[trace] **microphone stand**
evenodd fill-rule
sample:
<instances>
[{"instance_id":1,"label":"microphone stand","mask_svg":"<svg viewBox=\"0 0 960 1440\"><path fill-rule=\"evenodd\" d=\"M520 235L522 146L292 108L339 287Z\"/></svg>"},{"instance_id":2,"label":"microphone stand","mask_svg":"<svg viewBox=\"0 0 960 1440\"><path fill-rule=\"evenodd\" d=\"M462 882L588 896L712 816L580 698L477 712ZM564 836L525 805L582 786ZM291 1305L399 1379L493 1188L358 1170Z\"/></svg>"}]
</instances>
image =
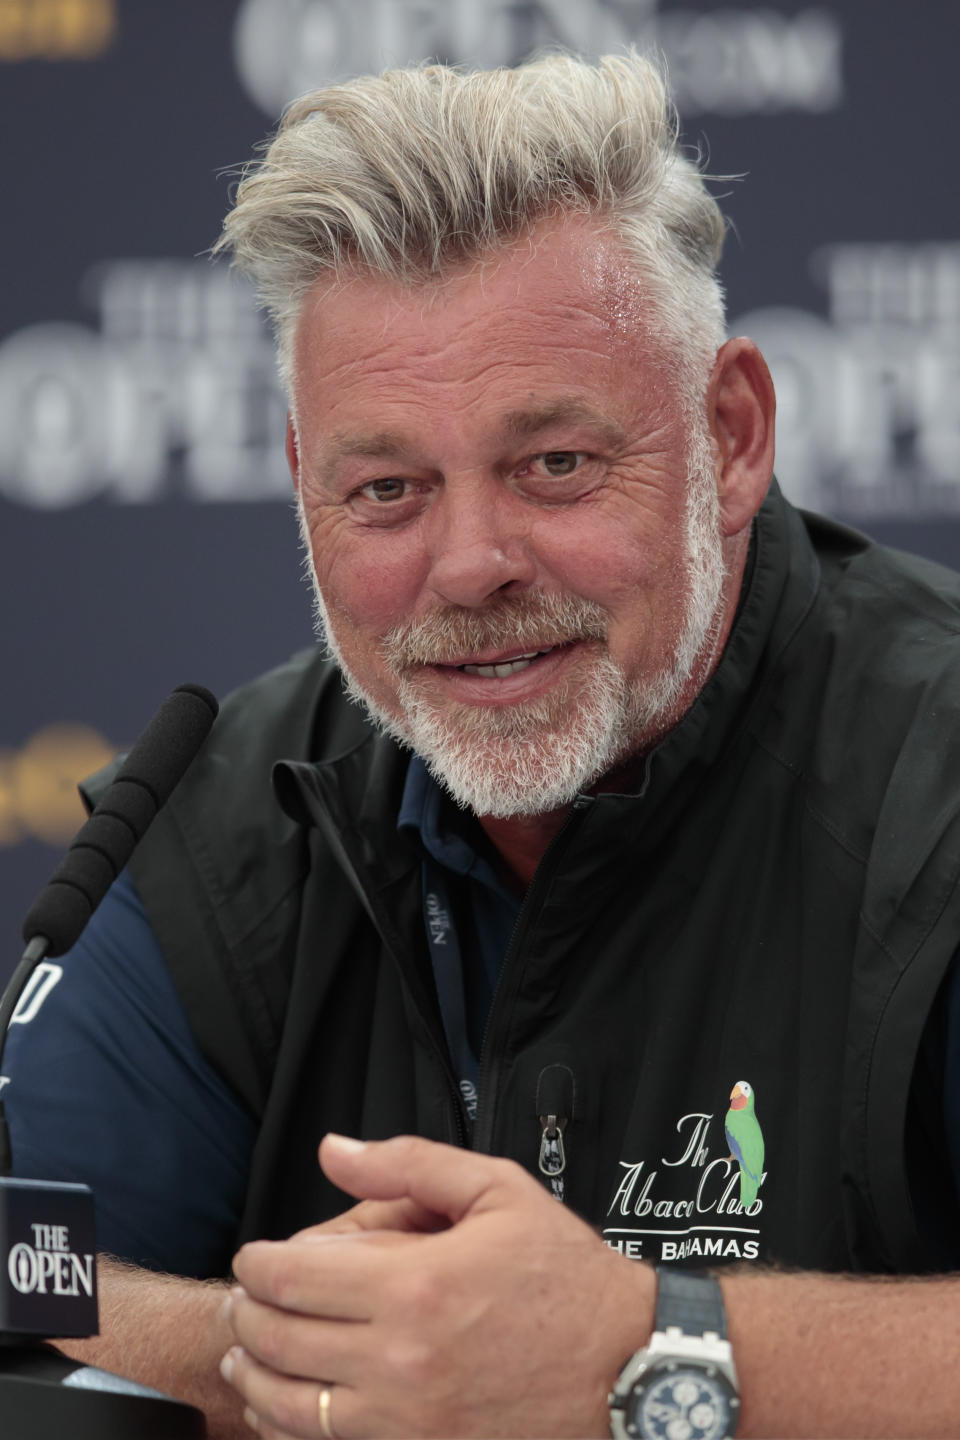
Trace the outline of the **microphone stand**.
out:
<instances>
[{"instance_id":1,"label":"microphone stand","mask_svg":"<svg viewBox=\"0 0 960 1440\"><path fill-rule=\"evenodd\" d=\"M202 1411L140 1384L69 1358L47 1342L52 1338L83 1338L98 1334L93 1196L89 1186L14 1177L9 1133L0 1086L0 1431L4 1440L201 1440L207 1435ZM27 916L24 926L25 952L0 1000L0 1071L9 1027L28 982L45 955L59 955L70 949L159 808L169 796L206 737L218 709L216 699L202 687L185 684L172 693L134 747L105 796L76 837L65 858Z\"/></svg>"},{"instance_id":2,"label":"microphone stand","mask_svg":"<svg viewBox=\"0 0 960 1440\"><path fill-rule=\"evenodd\" d=\"M6 1440L110 1440L203 1440L207 1433L204 1416L197 1408L132 1381L70 1358L40 1337L29 1339L25 1325L15 1329L19 1316L10 1316L14 1304L0 1296L0 1431ZM81 1202L92 1235L92 1193L87 1186L15 1179L11 1176L12 1160L9 1132L0 1091L0 1262L4 1265L0 1280L10 1280L16 1272L11 1242L22 1201L36 1206L38 1198L53 1196L61 1219L68 1212L75 1215ZM39 934L30 941L0 1000L0 1072L8 1028L20 998L36 968L49 951L49 941ZM88 1321L70 1330L75 1337L94 1335L99 1331L95 1287L89 1304L83 1307ZM16 1297L23 1302L36 1297Z\"/></svg>"}]
</instances>

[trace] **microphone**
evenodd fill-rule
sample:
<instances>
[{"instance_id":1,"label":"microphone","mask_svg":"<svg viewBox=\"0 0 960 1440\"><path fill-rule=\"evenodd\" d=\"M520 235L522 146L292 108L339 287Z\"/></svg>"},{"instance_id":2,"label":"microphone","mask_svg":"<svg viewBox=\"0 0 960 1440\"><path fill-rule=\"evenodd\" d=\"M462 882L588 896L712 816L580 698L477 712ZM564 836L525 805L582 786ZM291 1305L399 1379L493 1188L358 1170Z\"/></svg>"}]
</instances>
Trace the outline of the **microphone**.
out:
<instances>
[{"instance_id":1,"label":"microphone","mask_svg":"<svg viewBox=\"0 0 960 1440\"><path fill-rule=\"evenodd\" d=\"M159 810L172 793L205 740L219 709L215 697L201 685L185 684L175 688L133 746L112 783L70 845L66 855L27 914L22 933L27 947L41 936L46 942L44 953L55 958L71 948ZM0 1025L0 1041L5 1034L5 1026Z\"/></svg>"},{"instance_id":2,"label":"microphone","mask_svg":"<svg viewBox=\"0 0 960 1440\"><path fill-rule=\"evenodd\" d=\"M0 1337L0 1375L0 1410L19 1436L42 1437L61 1432L80 1437L202 1437L206 1430L201 1412L137 1384L70 1360L50 1346L24 1343L51 1337L87 1337L98 1332L93 1196L88 1186L12 1178L11 1147L0 1093ZM184 684L168 697L124 760L116 776L72 842L64 858L28 912L22 931L27 948L0 1001L0 1069L10 1022L31 975L45 955L60 956L77 942L86 924L207 738L219 708L215 697L201 685Z\"/></svg>"}]
</instances>

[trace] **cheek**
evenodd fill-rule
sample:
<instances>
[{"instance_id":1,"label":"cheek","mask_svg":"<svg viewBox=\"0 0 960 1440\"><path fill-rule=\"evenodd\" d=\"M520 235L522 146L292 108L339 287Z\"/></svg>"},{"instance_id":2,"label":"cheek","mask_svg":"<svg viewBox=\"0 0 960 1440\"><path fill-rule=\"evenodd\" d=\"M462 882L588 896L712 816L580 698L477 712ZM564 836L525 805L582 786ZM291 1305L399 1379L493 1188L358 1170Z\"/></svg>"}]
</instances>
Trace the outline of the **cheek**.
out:
<instances>
[{"instance_id":1,"label":"cheek","mask_svg":"<svg viewBox=\"0 0 960 1440\"><path fill-rule=\"evenodd\" d=\"M542 567L560 588L593 600L617 612L626 607L655 605L661 589L669 591L684 569L684 541L680 527L664 526L648 532L612 507L584 505L535 527L534 540Z\"/></svg>"},{"instance_id":2,"label":"cheek","mask_svg":"<svg viewBox=\"0 0 960 1440\"><path fill-rule=\"evenodd\" d=\"M409 537L392 533L388 535L371 531L353 532L336 527L319 527L311 532L314 563L321 591L329 609L359 631L381 636L400 620L412 614L422 584L423 566L419 548Z\"/></svg>"}]
</instances>

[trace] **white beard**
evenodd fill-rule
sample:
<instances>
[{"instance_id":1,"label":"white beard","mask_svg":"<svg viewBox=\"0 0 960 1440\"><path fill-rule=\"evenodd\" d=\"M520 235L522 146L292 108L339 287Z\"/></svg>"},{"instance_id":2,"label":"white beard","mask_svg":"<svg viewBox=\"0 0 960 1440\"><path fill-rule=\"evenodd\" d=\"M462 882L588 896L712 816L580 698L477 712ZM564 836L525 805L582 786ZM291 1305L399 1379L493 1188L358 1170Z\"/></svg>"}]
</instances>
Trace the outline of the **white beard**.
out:
<instances>
[{"instance_id":1,"label":"white beard","mask_svg":"<svg viewBox=\"0 0 960 1440\"><path fill-rule=\"evenodd\" d=\"M457 803L477 814L501 818L538 815L563 808L648 738L676 721L678 707L696 664L715 649L724 572L718 505L709 440L703 431L691 443L686 521L686 590L680 627L669 661L652 677L630 682L604 648L608 614L598 605L575 596L533 593L496 601L481 611L452 606L396 628L383 638L382 652L396 685L398 713L389 712L365 691L349 668L313 572L318 630L345 677L349 696L363 705L384 731L419 754ZM578 665L570 665L568 680L538 700L507 706L473 706L438 699L416 667L504 645L517 654L575 640L581 641ZM301 523L308 555L307 531L302 513Z\"/></svg>"}]
</instances>

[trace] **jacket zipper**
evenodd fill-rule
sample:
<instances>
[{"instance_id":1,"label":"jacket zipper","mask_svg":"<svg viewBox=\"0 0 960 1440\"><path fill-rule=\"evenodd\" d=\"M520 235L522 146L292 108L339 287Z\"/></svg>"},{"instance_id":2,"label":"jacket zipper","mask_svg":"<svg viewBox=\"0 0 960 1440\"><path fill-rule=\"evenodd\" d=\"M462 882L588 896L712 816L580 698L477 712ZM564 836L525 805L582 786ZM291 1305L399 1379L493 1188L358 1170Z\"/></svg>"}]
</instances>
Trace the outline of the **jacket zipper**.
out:
<instances>
[{"instance_id":1,"label":"jacket zipper","mask_svg":"<svg viewBox=\"0 0 960 1440\"><path fill-rule=\"evenodd\" d=\"M395 929L392 920L382 908L362 879L362 867L355 862L350 843L348 830L338 831L334 823L325 797L317 797L328 842L339 859L347 876L362 903L412 995L419 1011L434 1054L446 1079L451 1105L457 1144L462 1148L470 1148L471 1129L457 1078L453 1072L445 1040L439 1040L430 1021L426 1000L413 962L405 963L403 957L407 952L402 938Z\"/></svg>"},{"instance_id":2,"label":"jacket zipper","mask_svg":"<svg viewBox=\"0 0 960 1440\"><path fill-rule=\"evenodd\" d=\"M395 962L414 995L435 1055L441 1066L446 1079L452 1105L457 1144L462 1148L470 1148L470 1125L459 1083L453 1071L445 1039L441 1042L434 1033L422 996L418 993L420 989L419 983L412 985L409 977L415 976L416 972L412 960L406 965L402 958L406 950L400 937L395 931L392 922L364 886L363 892L376 926L384 943L392 954ZM353 872L355 884L361 885L360 877L354 868Z\"/></svg>"},{"instance_id":3,"label":"jacket zipper","mask_svg":"<svg viewBox=\"0 0 960 1440\"><path fill-rule=\"evenodd\" d=\"M556 1063L543 1067L538 1078L535 1107L540 1129L538 1167L554 1197L563 1203L566 1197L566 1172L569 1155L567 1129L574 1116L574 1098L575 1090L573 1073L567 1065Z\"/></svg>"},{"instance_id":4,"label":"jacket zipper","mask_svg":"<svg viewBox=\"0 0 960 1440\"><path fill-rule=\"evenodd\" d=\"M497 1040L498 1032L505 1028L503 1017L507 1004L504 996L507 982L541 905L546 889L552 878L558 861L593 801L591 797L580 795L575 800L561 827L550 841L538 866L516 921L503 963L483 1035L478 1076L477 1112L473 1127L472 1148L487 1153L491 1150L496 1091L501 1061Z\"/></svg>"},{"instance_id":5,"label":"jacket zipper","mask_svg":"<svg viewBox=\"0 0 960 1440\"><path fill-rule=\"evenodd\" d=\"M401 961L406 949L392 923L362 880L362 868L356 864L348 840L349 830L337 831L324 796L319 806L328 841L340 859L352 884L415 998L434 1052L446 1079L458 1145L489 1153L492 1136L494 1107L493 1100L499 1073L499 1058L493 1041L504 1007L504 982L514 965L558 860L593 802L591 797L578 795L560 828L550 841L538 866L514 927L501 970L483 1036L478 1077L476 1117L471 1128L457 1078L453 1072L445 1041L441 1042L434 1033L413 963L406 965Z\"/></svg>"}]
</instances>

